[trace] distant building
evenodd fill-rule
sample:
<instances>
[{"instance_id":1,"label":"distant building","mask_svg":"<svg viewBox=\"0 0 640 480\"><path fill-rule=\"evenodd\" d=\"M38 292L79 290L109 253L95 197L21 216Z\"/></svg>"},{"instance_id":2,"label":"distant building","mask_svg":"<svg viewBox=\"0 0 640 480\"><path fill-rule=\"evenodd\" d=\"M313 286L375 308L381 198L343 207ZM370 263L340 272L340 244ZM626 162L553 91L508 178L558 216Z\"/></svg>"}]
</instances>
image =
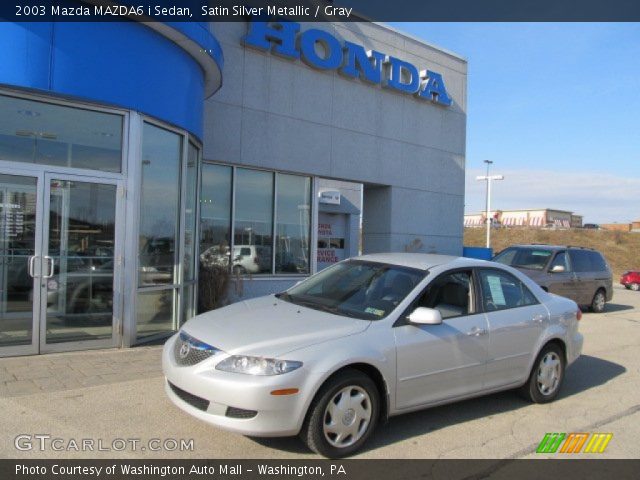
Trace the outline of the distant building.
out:
<instances>
[{"instance_id":1,"label":"distant building","mask_svg":"<svg viewBox=\"0 0 640 480\"><path fill-rule=\"evenodd\" d=\"M523 227L546 228L561 228L565 229L582 227L583 217L572 212L554 209L525 209L521 210L497 210L489 212L494 224L506 227ZM478 227L486 224L486 217L485 212L474 214L465 214L464 219L464 227Z\"/></svg>"},{"instance_id":2,"label":"distant building","mask_svg":"<svg viewBox=\"0 0 640 480\"><path fill-rule=\"evenodd\" d=\"M632 223L613 223L609 224L600 224L600 228L606 230L613 231L630 232L632 229Z\"/></svg>"}]
</instances>

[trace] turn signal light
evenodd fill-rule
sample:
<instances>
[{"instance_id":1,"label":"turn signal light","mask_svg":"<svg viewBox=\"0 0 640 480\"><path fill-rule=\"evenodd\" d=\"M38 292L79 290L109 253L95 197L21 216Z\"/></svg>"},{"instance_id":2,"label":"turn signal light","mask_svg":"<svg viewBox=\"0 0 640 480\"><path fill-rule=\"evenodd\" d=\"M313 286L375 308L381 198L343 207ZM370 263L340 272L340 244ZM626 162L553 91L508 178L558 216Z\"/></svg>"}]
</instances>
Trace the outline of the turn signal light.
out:
<instances>
[{"instance_id":1,"label":"turn signal light","mask_svg":"<svg viewBox=\"0 0 640 480\"><path fill-rule=\"evenodd\" d=\"M578 320L579 322L582 318L582 313L581 309L578 309L576 315L577 322Z\"/></svg>"},{"instance_id":2,"label":"turn signal light","mask_svg":"<svg viewBox=\"0 0 640 480\"><path fill-rule=\"evenodd\" d=\"M275 390L271 392L271 395L279 396L288 395L293 395L298 393L300 389L294 388L286 388L288 389L283 389Z\"/></svg>"}]
</instances>

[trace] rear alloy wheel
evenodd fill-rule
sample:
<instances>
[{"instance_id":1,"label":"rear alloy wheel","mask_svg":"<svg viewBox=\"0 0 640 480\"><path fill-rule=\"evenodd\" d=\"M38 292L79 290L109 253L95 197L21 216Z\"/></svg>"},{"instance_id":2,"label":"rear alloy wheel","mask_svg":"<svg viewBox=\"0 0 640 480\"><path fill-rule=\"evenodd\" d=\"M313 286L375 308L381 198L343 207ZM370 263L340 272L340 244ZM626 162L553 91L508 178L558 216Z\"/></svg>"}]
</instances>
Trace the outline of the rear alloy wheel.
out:
<instances>
[{"instance_id":1,"label":"rear alloy wheel","mask_svg":"<svg viewBox=\"0 0 640 480\"><path fill-rule=\"evenodd\" d=\"M604 290L600 289L595 293L591 305L591 310L595 313L602 313L605 307L606 299Z\"/></svg>"},{"instance_id":2,"label":"rear alloy wheel","mask_svg":"<svg viewBox=\"0 0 640 480\"><path fill-rule=\"evenodd\" d=\"M627 287L631 290L636 291L640 291L640 284L636 283L632 283Z\"/></svg>"},{"instance_id":3,"label":"rear alloy wheel","mask_svg":"<svg viewBox=\"0 0 640 480\"><path fill-rule=\"evenodd\" d=\"M311 406L300 435L309 448L317 453L330 458L339 458L350 455L360 449L375 428L379 414L380 403L377 387L369 377L357 370L345 370L334 377L321 389Z\"/></svg>"},{"instance_id":4,"label":"rear alloy wheel","mask_svg":"<svg viewBox=\"0 0 640 480\"><path fill-rule=\"evenodd\" d=\"M520 388L519 393L524 397L534 403L547 403L552 401L557 397L564 377L565 365L564 355L560 347L555 343L550 343L545 346L537 357L527 382Z\"/></svg>"}]
</instances>

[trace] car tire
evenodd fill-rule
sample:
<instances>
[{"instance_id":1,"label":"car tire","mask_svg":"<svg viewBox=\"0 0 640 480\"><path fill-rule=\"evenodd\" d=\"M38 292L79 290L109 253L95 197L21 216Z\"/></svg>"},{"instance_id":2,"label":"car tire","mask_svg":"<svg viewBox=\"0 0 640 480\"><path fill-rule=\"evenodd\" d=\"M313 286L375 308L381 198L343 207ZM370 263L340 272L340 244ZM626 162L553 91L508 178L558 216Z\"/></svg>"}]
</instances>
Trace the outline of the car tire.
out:
<instances>
[{"instance_id":1,"label":"car tire","mask_svg":"<svg viewBox=\"0 0 640 480\"><path fill-rule=\"evenodd\" d=\"M541 350L534 363L529 377L527 381L519 390L520 395L526 399L534 403L547 403L553 401L557 396L560 390L564 377L566 364L563 351L557 343L549 343Z\"/></svg>"},{"instance_id":2,"label":"car tire","mask_svg":"<svg viewBox=\"0 0 640 480\"><path fill-rule=\"evenodd\" d=\"M628 288L633 291L640 291L640 284L638 283L632 283L628 285Z\"/></svg>"},{"instance_id":3,"label":"car tire","mask_svg":"<svg viewBox=\"0 0 640 480\"><path fill-rule=\"evenodd\" d=\"M348 456L360 449L375 429L378 420L380 409L380 396L377 388L372 379L360 371L353 369L349 369L340 372L326 382L316 395L310 406L300 433L301 440L313 451L328 458L340 458Z\"/></svg>"},{"instance_id":4,"label":"car tire","mask_svg":"<svg viewBox=\"0 0 640 480\"><path fill-rule=\"evenodd\" d=\"M590 307L591 311L595 313L601 313L605 310L606 297L605 292L602 288L596 291L596 292L592 300Z\"/></svg>"}]
</instances>

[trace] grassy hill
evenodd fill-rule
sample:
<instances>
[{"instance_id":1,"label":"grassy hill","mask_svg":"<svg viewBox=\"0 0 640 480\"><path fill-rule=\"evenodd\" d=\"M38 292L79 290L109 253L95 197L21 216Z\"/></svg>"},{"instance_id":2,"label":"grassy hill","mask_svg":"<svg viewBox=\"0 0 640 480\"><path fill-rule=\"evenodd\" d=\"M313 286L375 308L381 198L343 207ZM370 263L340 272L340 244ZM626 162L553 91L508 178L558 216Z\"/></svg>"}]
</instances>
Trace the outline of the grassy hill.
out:
<instances>
[{"instance_id":1,"label":"grassy hill","mask_svg":"<svg viewBox=\"0 0 640 480\"><path fill-rule=\"evenodd\" d=\"M620 276L625 270L634 269L640 269L640 233L617 232L600 230L547 230L528 228L502 228L491 230L491 241L495 254L511 244L526 243L541 243L590 247L599 250L606 258L614 272L614 282L618 282ZM464 246L485 246L486 229L482 228L464 228Z\"/></svg>"}]
</instances>

